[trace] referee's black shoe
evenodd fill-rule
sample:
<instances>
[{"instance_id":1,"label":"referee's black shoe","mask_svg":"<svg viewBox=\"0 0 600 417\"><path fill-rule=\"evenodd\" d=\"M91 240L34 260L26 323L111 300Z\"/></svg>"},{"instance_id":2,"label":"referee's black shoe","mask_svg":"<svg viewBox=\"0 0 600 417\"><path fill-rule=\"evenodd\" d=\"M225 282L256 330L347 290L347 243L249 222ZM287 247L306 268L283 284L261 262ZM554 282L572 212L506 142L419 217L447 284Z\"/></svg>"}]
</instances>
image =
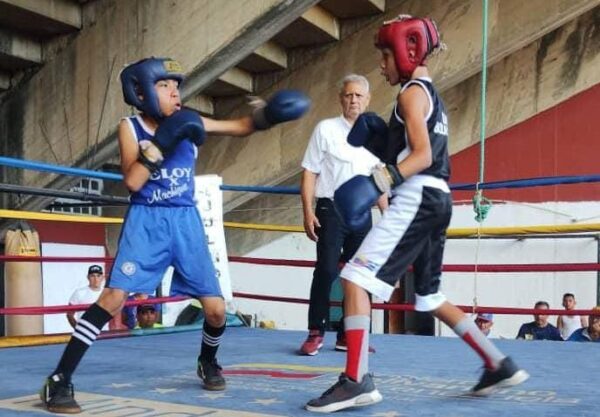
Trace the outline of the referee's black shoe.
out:
<instances>
[{"instance_id":1,"label":"referee's black shoe","mask_svg":"<svg viewBox=\"0 0 600 417\"><path fill-rule=\"evenodd\" d=\"M41 400L49 411L55 413L76 414L82 412L81 408L75 400L73 384L65 380L63 374L58 374L47 378L44 385L40 391L39 395Z\"/></svg>"},{"instance_id":2,"label":"referee's black shoe","mask_svg":"<svg viewBox=\"0 0 600 417\"><path fill-rule=\"evenodd\" d=\"M510 357L505 357L500 363L499 367L495 370L485 369L478 383L471 389L471 394L477 396L485 396L491 394L494 390L498 388L517 385L523 382L529 378L529 374L525 371L521 369L514 363Z\"/></svg>"}]
</instances>

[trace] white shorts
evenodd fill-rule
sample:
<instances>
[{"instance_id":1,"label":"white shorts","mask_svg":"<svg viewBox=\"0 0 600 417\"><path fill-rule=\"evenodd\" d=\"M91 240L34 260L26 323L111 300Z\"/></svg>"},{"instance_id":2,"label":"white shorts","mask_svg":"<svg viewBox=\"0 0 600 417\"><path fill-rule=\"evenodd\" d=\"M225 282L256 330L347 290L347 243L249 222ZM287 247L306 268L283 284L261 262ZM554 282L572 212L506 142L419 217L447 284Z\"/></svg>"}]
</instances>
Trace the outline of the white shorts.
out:
<instances>
[{"instance_id":1,"label":"white shorts","mask_svg":"<svg viewBox=\"0 0 600 417\"><path fill-rule=\"evenodd\" d=\"M371 229L354 256L345 266L341 272L341 277L358 285L381 299L388 301L393 293L395 283L405 274L410 265L414 266L415 288L417 297L416 306L417 311L430 311L436 309L446 300L439 290L446 232L452 214L452 200L450 191L445 181L434 177L417 175L410 178L393 191L390 207L384 212L380 221Z\"/></svg>"}]
</instances>

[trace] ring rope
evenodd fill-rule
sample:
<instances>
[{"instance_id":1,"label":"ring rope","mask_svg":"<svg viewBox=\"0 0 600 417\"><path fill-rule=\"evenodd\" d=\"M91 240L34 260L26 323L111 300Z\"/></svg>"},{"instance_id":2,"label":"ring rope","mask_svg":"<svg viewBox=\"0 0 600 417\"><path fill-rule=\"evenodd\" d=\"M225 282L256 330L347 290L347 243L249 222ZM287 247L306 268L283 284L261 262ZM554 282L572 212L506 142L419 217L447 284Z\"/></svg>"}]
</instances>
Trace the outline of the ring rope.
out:
<instances>
[{"instance_id":1,"label":"ring rope","mask_svg":"<svg viewBox=\"0 0 600 417\"><path fill-rule=\"evenodd\" d=\"M41 162L0 156L0 166L4 166L48 172L59 174L87 177L118 181L122 181L123 176L119 174L69 167ZM483 183L479 184L479 189L519 188L541 186L549 186L565 184L576 184L590 182L600 182L600 174L591 174L587 175L538 177L524 179L495 181L487 183ZM289 194L299 194L299 187L293 186L286 187L254 186L228 185L220 185L221 190L226 191L238 191L264 193ZM457 191L464 191L475 190L477 187L477 183L450 184L451 189Z\"/></svg>"},{"instance_id":2,"label":"ring rope","mask_svg":"<svg viewBox=\"0 0 600 417\"><path fill-rule=\"evenodd\" d=\"M78 304L76 305L64 305L42 306L34 306L14 307L0 308L0 314L13 315L31 315L56 314L79 311L84 311L92 304ZM171 297L160 297L152 298L152 304L161 304L169 302L176 302L188 299L190 297L184 296L175 296ZM130 300L125 302L123 306L135 306L148 303L148 299L143 299L141 300Z\"/></svg>"},{"instance_id":3,"label":"ring rope","mask_svg":"<svg viewBox=\"0 0 600 417\"><path fill-rule=\"evenodd\" d=\"M442 272L475 272L476 268L479 272L486 273L517 273L540 272L585 272L600 271L600 263L588 262L590 263L563 263L541 264L456 264L442 265ZM10 255L0 255L0 262L71 262L75 263L101 262L112 263L115 257L77 257L55 256L32 256ZM237 256L228 256L228 262L274 266L282 266L314 268L316 261L308 260L279 259Z\"/></svg>"},{"instance_id":4,"label":"ring rope","mask_svg":"<svg viewBox=\"0 0 600 417\"><path fill-rule=\"evenodd\" d=\"M81 223L92 223L115 224L124 223L122 218L107 217L83 215L72 215L52 213L37 212L0 209L0 218L7 218L21 220L40 220L57 221Z\"/></svg>"},{"instance_id":5,"label":"ring rope","mask_svg":"<svg viewBox=\"0 0 600 417\"><path fill-rule=\"evenodd\" d=\"M473 199L473 207L476 214L475 219L477 222L477 236L475 254L475 267L473 285L473 311L477 311L478 301L478 269L481 239L481 230L483 223L487 216L491 207L491 202L483 196L483 192L480 186L484 181L485 160L486 120L486 98L487 76L487 61L488 31L487 27L488 19L488 4L487 0L483 0L482 21L482 69L480 98L481 102L480 113L480 143L479 174Z\"/></svg>"},{"instance_id":6,"label":"ring rope","mask_svg":"<svg viewBox=\"0 0 600 417\"><path fill-rule=\"evenodd\" d=\"M556 315L593 315L598 313L594 310L579 310L539 309L504 307L480 307L460 305L458 307L465 312L472 313L479 312L486 313L520 315L533 314ZM35 306L0 308L0 315L30 315L59 314L71 311L82 311L88 308L91 304L83 304L79 305L58 305L42 307ZM234 292L234 297L267 301L284 302L298 304L309 304L309 300L300 298L292 297L273 296L260 294L254 294ZM373 303L371 308L381 310L404 311L415 311L414 304L401 303L397 304ZM156 304L181 301L191 298L184 296L179 296L175 297L167 297L153 298L152 302ZM132 300L125 303L126 306L145 304L149 300ZM330 302L330 306L340 306L342 302Z\"/></svg>"},{"instance_id":7,"label":"ring rope","mask_svg":"<svg viewBox=\"0 0 600 417\"><path fill-rule=\"evenodd\" d=\"M600 223L583 223L581 224L555 225L521 226L499 227L487 227L480 230L481 236L496 236L537 234L543 235L547 234L568 233L600 232ZM74 222L83 223L94 223L117 224L124 222L122 218L62 214L0 209L0 218L7 218L23 220L40 220ZM295 232L304 233L303 226L285 225L259 224L253 224L233 222L224 222L225 227L233 228L285 232ZM448 229L448 238L460 238L477 236L478 232L478 228L453 228L455 229Z\"/></svg>"},{"instance_id":8,"label":"ring rope","mask_svg":"<svg viewBox=\"0 0 600 417\"><path fill-rule=\"evenodd\" d=\"M519 308L507 307L478 307L477 312L486 313L524 315L532 314L551 315L592 315L597 314L597 310L572 310ZM297 298L262 295L234 292L234 296L241 298L281 302L285 302L301 304L309 304L309 300ZM372 309L399 311L415 311L415 304L401 304L371 303ZM475 314L475 310L474 306L456 305L465 312ZM330 306L340 306L342 302L330 302Z\"/></svg>"},{"instance_id":9,"label":"ring rope","mask_svg":"<svg viewBox=\"0 0 600 417\"><path fill-rule=\"evenodd\" d=\"M74 200L99 202L109 204L126 205L131 203L128 197L113 196L93 194L88 192L82 192L68 191L53 189L14 185L12 184L0 183L0 192L16 194L24 194L50 197L74 199Z\"/></svg>"}]
</instances>

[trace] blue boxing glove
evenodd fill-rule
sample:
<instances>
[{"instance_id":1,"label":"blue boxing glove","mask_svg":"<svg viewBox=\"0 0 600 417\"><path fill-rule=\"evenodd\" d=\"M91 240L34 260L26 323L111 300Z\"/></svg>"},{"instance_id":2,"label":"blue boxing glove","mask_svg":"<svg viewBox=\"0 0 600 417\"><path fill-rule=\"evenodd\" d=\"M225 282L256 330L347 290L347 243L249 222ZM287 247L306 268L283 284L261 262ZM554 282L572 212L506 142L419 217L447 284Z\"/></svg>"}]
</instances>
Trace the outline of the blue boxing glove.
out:
<instances>
[{"instance_id":1,"label":"blue boxing glove","mask_svg":"<svg viewBox=\"0 0 600 417\"><path fill-rule=\"evenodd\" d=\"M382 161L389 163L393 161L387 159L388 139L388 127L386 122L374 112L367 112L359 115L347 137L347 142L351 145L357 147L362 146Z\"/></svg>"},{"instance_id":2,"label":"blue boxing glove","mask_svg":"<svg viewBox=\"0 0 600 417\"><path fill-rule=\"evenodd\" d=\"M336 209L341 216L348 228L353 231L356 231L365 229L370 219L370 212L371 208L377 201L382 194L375 184L372 178L368 176L358 175L343 183L334 193L334 204Z\"/></svg>"},{"instance_id":3,"label":"blue boxing glove","mask_svg":"<svg viewBox=\"0 0 600 417\"><path fill-rule=\"evenodd\" d=\"M175 148L182 140L188 139L197 146L202 146L206 136L204 126L199 113L190 109L184 108L163 119L156 130L154 137L149 140L139 141L140 151L138 161L152 172L157 171L164 160Z\"/></svg>"},{"instance_id":4,"label":"blue boxing glove","mask_svg":"<svg viewBox=\"0 0 600 417\"><path fill-rule=\"evenodd\" d=\"M391 189L401 184L404 180L396 165L383 165L374 169L371 176L358 175L345 182L335 191L334 196L335 207L340 214L348 228L353 231L357 231L363 229L369 220L370 211L382 194L389 193Z\"/></svg>"},{"instance_id":5,"label":"blue boxing glove","mask_svg":"<svg viewBox=\"0 0 600 417\"><path fill-rule=\"evenodd\" d=\"M311 101L306 95L299 91L295 90L281 90L276 93L265 103L256 108L252 114L252 118L255 129L260 130L268 129L274 125L284 122L298 119L304 115L310 107Z\"/></svg>"}]
</instances>

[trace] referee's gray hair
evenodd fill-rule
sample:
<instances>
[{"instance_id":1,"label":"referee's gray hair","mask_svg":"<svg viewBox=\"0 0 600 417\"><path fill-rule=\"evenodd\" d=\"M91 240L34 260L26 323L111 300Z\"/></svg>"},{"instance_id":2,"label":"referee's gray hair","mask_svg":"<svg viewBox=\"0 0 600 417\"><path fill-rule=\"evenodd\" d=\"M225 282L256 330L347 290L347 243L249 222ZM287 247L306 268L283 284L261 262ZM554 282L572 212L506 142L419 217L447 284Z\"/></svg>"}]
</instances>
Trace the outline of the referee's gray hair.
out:
<instances>
[{"instance_id":1,"label":"referee's gray hair","mask_svg":"<svg viewBox=\"0 0 600 417\"><path fill-rule=\"evenodd\" d=\"M339 83L339 89L340 93L343 92L343 89L346 84L351 83L357 83L363 85L364 88L365 86L366 91L369 92L370 88L369 82L366 77L356 74L352 73L343 77Z\"/></svg>"}]
</instances>

